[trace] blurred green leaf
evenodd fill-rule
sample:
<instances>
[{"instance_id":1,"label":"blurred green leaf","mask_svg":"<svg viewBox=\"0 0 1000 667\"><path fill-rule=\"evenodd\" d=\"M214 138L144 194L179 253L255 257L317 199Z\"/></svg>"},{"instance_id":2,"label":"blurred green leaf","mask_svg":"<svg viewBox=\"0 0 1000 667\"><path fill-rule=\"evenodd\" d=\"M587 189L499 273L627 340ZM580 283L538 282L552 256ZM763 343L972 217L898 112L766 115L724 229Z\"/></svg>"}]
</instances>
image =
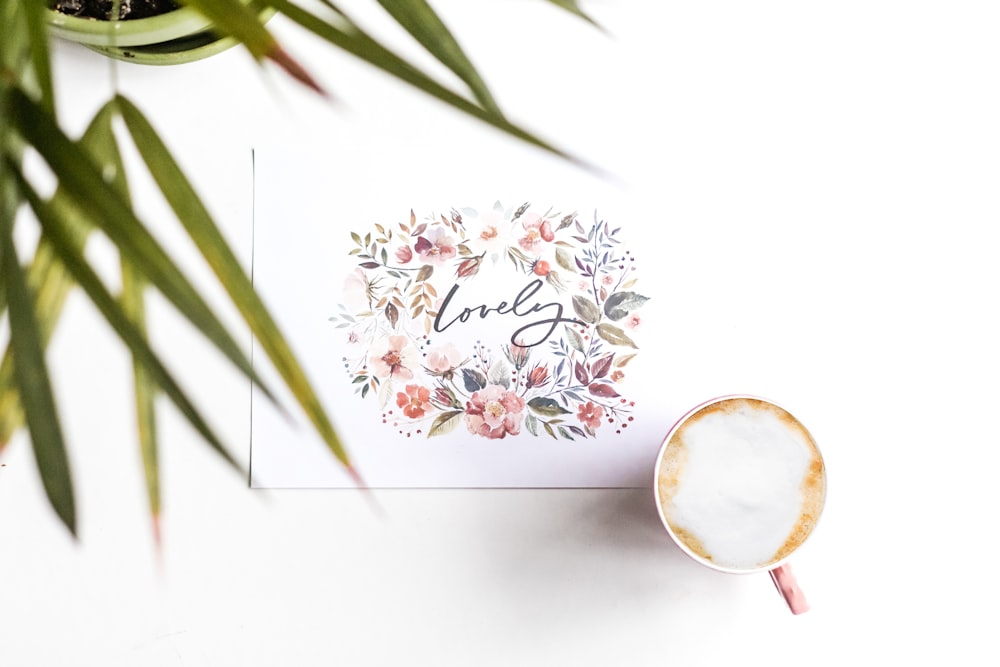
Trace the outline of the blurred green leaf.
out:
<instances>
[{"instance_id":1,"label":"blurred green leaf","mask_svg":"<svg viewBox=\"0 0 1000 667\"><path fill-rule=\"evenodd\" d=\"M197 194L153 128L138 109L125 98L118 96L116 100L129 131L147 166L171 207L235 304L287 385L332 452L343 463L349 467L348 456L309 381L272 317L254 289L251 282Z\"/></svg>"},{"instance_id":2,"label":"blurred green leaf","mask_svg":"<svg viewBox=\"0 0 1000 667\"><path fill-rule=\"evenodd\" d=\"M18 90L10 93L17 128L47 162L67 192L86 215L115 243L123 257L141 271L152 284L209 340L238 368L249 377L271 398L274 394L264 385L244 354L209 306L176 266L118 193L105 185L101 171L90 156L62 133L51 117Z\"/></svg>"},{"instance_id":3,"label":"blurred green leaf","mask_svg":"<svg viewBox=\"0 0 1000 667\"><path fill-rule=\"evenodd\" d=\"M254 5L240 0L183 0L184 4L188 5L197 10L213 23L213 31L233 37L243 44L257 61L267 58L275 62L294 78L321 94L326 94L306 70L285 51L264 26L264 20Z\"/></svg>"},{"instance_id":4,"label":"blurred green leaf","mask_svg":"<svg viewBox=\"0 0 1000 667\"><path fill-rule=\"evenodd\" d=\"M45 237L55 250L60 260L129 349L185 417L213 449L237 470L241 470L241 466L224 447L207 422L149 345L144 335L125 313L122 307L113 297L79 251L73 247L71 233L67 228L66 222L59 217L56 210L45 204L26 182L22 181L22 193L27 199L43 231Z\"/></svg>"},{"instance_id":5,"label":"blurred green leaf","mask_svg":"<svg viewBox=\"0 0 1000 667\"><path fill-rule=\"evenodd\" d=\"M259 60L269 55L277 46L275 39L264 26L258 17L256 10L247 3L239 0L182 0L183 4L191 7L211 21L216 32L234 37L245 46L255 59Z\"/></svg>"},{"instance_id":6,"label":"blurred green leaf","mask_svg":"<svg viewBox=\"0 0 1000 667\"><path fill-rule=\"evenodd\" d=\"M28 285L35 295L36 313L43 348L47 346L61 313L67 295L75 283L58 260L49 244L42 238L37 247L34 258L27 274ZM16 387L13 382L13 361L10 348L6 348L0 368L0 450L17 428L23 425L23 415ZM82 249L93 226L80 212L62 187L58 187L49 204L59 210L63 219L72 221L74 247ZM81 146L94 147L114 141L111 125L113 110L109 102L99 110L79 141ZM0 160L0 170L10 168L8 162ZM8 181L13 185L16 180L12 178Z\"/></svg>"},{"instance_id":7,"label":"blurred green leaf","mask_svg":"<svg viewBox=\"0 0 1000 667\"><path fill-rule=\"evenodd\" d=\"M25 2L21 0L0 0L0 22L3 38L0 42L0 85L9 85L13 82L37 97L43 106L51 112L54 107L54 100L47 28L45 24L45 5L41 2Z\"/></svg>"},{"instance_id":8,"label":"blurred green leaf","mask_svg":"<svg viewBox=\"0 0 1000 667\"><path fill-rule=\"evenodd\" d=\"M496 117L503 117L502 112L485 83L449 29L429 4L424 0L378 0L380 5L430 53L465 82L481 106Z\"/></svg>"},{"instance_id":9,"label":"blurred green leaf","mask_svg":"<svg viewBox=\"0 0 1000 667\"><path fill-rule=\"evenodd\" d=\"M439 83L384 46L366 33L344 13L336 9L339 26L324 20L287 0L267 0L268 4L294 22L339 48L409 84L444 103L512 136L585 168L595 169L579 159L541 139L504 118L481 107Z\"/></svg>"},{"instance_id":10,"label":"blurred green leaf","mask_svg":"<svg viewBox=\"0 0 1000 667\"><path fill-rule=\"evenodd\" d=\"M13 353L13 372L31 439L32 448L45 492L56 514L72 534L76 535L76 512L70 468L40 339L33 301L15 249L13 237L13 220L4 216L0 230L0 266L8 308L10 327L10 348Z\"/></svg>"},{"instance_id":11,"label":"blurred green leaf","mask_svg":"<svg viewBox=\"0 0 1000 667\"><path fill-rule=\"evenodd\" d=\"M33 75L35 83L40 94L41 105L50 113L54 112L55 104L47 28L45 24L45 2L22 2L29 38L29 47L32 65L30 71Z\"/></svg>"},{"instance_id":12,"label":"blurred green leaf","mask_svg":"<svg viewBox=\"0 0 1000 667\"><path fill-rule=\"evenodd\" d=\"M581 18L596 27L603 29L598 23L582 10L577 0L547 0L551 3Z\"/></svg>"},{"instance_id":13,"label":"blurred green leaf","mask_svg":"<svg viewBox=\"0 0 1000 667\"><path fill-rule=\"evenodd\" d=\"M159 518L161 507L158 447L155 404L156 392L155 379L137 355L133 354L132 361L137 434L155 540L159 543ZM127 202L131 202L126 171L114 132L113 125L115 107L113 102L106 105L95 121L91 131L85 132L79 143L83 148L88 149L106 173L112 175L108 180L109 186L117 190ZM120 263L122 289L120 300L123 313L133 322L140 335L148 341L146 325L145 296L146 280L130 263L121 258ZM69 252L80 252L80 246L74 243L73 232L77 226L69 217L70 223L64 227L68 232Z\"/></svg>"},{"instance_id":14,"label":"blurred green leaf","mask_svg":"<svg viewBox=\"0 0 1000 667\"><path fill-rule=\"evenodd\" d=\"M148 371L139 357L133 354L133 376L137 431L147 492L147 498L156 536L159 542L158 518L161 511L161 504L157 426L155 405L156 389L153 375ZM122 281L121 305L124 315L134 323L138 332L143 338L147 337L145 310L145 280L131 265L121 261Z\"/></svg>"}]
</instances>

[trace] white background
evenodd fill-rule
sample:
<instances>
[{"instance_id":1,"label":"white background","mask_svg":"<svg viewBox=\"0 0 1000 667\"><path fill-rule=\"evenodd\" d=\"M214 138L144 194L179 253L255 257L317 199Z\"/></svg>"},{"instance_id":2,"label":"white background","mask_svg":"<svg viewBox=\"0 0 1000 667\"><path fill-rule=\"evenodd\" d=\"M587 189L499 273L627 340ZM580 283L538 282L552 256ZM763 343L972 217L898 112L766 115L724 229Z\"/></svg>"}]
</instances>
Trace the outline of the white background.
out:
<instances>
[{"instance_id":1,"label":"white background","mask_svg":"<svg viewBox=\"0 0 1000 667\"><path fill-rule=\"evenodd\" d=\"M748 390L780 400L807 424L825 452L830 485L827 509L815 535L793 561L814 610L792 618L765 576L738 577L706 571L684 557L660 528L649 492L638 490L377 490L370 500L355 491L255 491L211 454L167 404L162 411L164 502L162 549L151 538L130 409L128 360L83 299L72 299L49 354L77 483L81 537L73 542L46 505L25 439L14 439L0 460L0 662L6 665L651 665L907 663L997 664L992 606L1000 591L993 563L998 352L996 234L1000 169L999 16L992 3L864 2L633 2L589 4L611 35L602 34L540 2L439 3L511 115L626 181L653 225L667 226L671 245L651 249L667 267L675 315L663 326L666 384L663 421L709 395ZM176 69L118 65L119 88L147 112L191 174L248 266L250 249L249 146L261 141L308 142L334 152L384 136L407 137L412 150L433 150L489 131L372 74L275 20L273 28L336 95L332 105L304 93L236 51ZM154 314L155 338L241 461L249 459L249 388L163 307ZM80 48L60 44L56 66L61 115L79 130L113 86L109 63ZM146 183L136 179L135 190L146 216L221 305L222 299ZM106 246L94 244L94 259L114 265Z\"/></svg>"}]
</instances>

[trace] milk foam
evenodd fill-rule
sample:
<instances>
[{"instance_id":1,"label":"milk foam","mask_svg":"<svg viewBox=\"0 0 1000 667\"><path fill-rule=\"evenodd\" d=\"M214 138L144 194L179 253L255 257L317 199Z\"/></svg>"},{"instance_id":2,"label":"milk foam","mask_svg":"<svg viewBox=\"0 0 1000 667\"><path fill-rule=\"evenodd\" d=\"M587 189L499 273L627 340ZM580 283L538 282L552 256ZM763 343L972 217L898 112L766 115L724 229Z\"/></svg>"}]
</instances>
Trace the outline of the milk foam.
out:
<instances>
[{"instance_id":1,"label":"milk foam","mask_svg":"<svg viewBox=\"0 0 1000 667\"><path fill-rule=\"evenodd\" d=\"M825 486L822 482L822 464L819 453L805 429L780 408L755 399L729 399L689 418L675 433L665 451L659 474L659 493L663 512L673 532L700 556L723 568L750 569L766 566L780 559L808 534L819 510L808 505L821 503Z\"/></svg>"}]
</instances>

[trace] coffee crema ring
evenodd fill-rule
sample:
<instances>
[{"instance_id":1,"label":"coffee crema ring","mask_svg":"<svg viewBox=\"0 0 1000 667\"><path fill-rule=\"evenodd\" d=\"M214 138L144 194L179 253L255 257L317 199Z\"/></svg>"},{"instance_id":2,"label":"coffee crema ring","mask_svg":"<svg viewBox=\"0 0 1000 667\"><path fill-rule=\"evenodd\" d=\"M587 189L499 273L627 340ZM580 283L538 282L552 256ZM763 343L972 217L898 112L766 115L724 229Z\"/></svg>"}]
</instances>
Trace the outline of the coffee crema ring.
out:
<instances>
[{"instance_id":1,"label":"coffee crema ring","mask_svg":"<svg viewBox=\"0 0 1000 667\"><path fill-rule=\"evenodd\" d=\"M680 547L695 559L711 567L728 572L752 572L775 567L790 556L811 534L824 507L826 491L825 463L815 441L805 427L787 411L772 402L752 396L727 396L705 403L681 418L666 437L656 465L656 498L661 519Z\"/></svg>"}]
</instances>

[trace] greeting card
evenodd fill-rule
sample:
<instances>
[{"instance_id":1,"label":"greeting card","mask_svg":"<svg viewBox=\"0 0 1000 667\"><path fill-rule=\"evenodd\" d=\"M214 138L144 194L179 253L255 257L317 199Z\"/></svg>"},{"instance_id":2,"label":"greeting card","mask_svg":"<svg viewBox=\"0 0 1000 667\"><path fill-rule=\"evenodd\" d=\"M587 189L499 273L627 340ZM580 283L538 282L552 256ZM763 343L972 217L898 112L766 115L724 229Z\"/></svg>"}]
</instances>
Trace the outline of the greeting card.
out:
<instances>
[{"instance_id":1,"label":"greeting card","mask_svg":"<svg viewBox=\"0 0 1000 667\"><path fill-rule=\"evenodd\" d=\"M502 167L473 171L448 161L386 166L362 150L355 160L314 150L269 148L255 151L254 281L299 354L362 477L371 487L475 486L644 486L665 425L657 407L655 302L664 296L656 278L656 256L648 253L649 221L641 222L630 213L620 189L574 165L540 155L520 159L513 173ZM260 392L253 393L252 470L256 486L348 486L353 483L306 428L294 425Z\"/></svg>"}]
</instances>

